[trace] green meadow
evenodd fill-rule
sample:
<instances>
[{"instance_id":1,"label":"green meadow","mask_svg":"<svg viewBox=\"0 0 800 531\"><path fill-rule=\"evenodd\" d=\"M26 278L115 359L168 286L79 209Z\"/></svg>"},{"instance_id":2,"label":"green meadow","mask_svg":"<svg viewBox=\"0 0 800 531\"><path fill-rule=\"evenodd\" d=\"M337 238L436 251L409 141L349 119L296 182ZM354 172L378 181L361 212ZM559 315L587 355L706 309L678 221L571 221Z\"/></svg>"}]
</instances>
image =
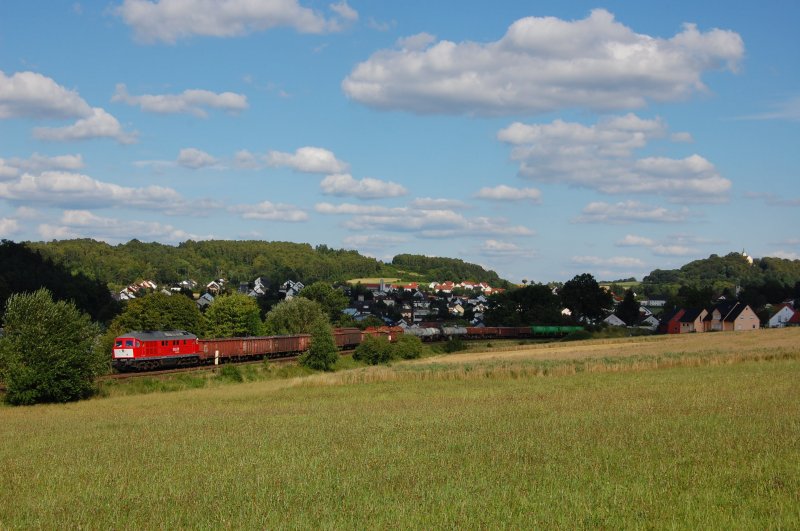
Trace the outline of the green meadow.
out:
<instances>
[{"instance_id":1,"label":"green meadow","mask_svg":"<svg viewBox=\"0 0 800 531\"><path fill-rule=\"evenodd\" d=\"M693 338L602 341L584 344L506 347L492 352L435 357L376 368L352 367L330 374L307 374L289 369L266 368L269 377L249 369L204 383L127 392L116 384L100 398L79 403L18 408L0 407L0 529L31 528L479 528L800 528L800 329L750 335L702 334Z\"/></svg>"}]
</instances>

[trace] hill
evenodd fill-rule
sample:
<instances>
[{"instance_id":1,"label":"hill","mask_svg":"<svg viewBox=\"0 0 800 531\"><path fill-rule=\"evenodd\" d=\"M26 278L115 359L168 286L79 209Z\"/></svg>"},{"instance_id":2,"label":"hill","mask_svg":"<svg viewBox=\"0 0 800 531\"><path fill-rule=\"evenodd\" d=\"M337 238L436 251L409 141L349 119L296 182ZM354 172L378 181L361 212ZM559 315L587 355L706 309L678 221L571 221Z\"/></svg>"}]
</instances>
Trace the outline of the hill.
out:
<instances>
[{"instance_id":1,"label":"hill","mask_svg":"<svg viewBox=\"0 0 800 531\"><path fill-rule=\"evenodd\" d=\"M769 294L768 299L788 295L781 295L776 292L791 292L796 290L800 281L800 260L793 260L771 257L755 259L750 262L745 255L738 253L730 253L724 256L713 254L707 258L693 261L678 269L668 270L655 269L641 281L643 290L648 296L666 298L674 294L682 287L697 289L708 289L717 294L725 292L735 293L739 288L758 289Z\"/></svg>"},{"instance_id":2,"label":"hill","mask_svg":"<svg viewBox=\"0 0 800 531\"><path fill-rule=\"evenodd\" d=\"M498 286L504 283L496 273L458 259L429 257L405 254L396 256L390 265L352 250L332 249L327 246L285 242L212 240L208 241L186 241L176 246L132 240L124 244L113 245L89 239L77 239L46 242L27 242L26 246L70 271L118 288L140 279L154 279L161 283L171 283L190 278L205 283L218 278L224 278L234 283L251 281L258 276L265 276L276 283L288 279L299 280L307 284L317 281L338 282L361 277L396 277L404 280L425 281L442 280L488 282Z\"/></svg>"}]
</instances>

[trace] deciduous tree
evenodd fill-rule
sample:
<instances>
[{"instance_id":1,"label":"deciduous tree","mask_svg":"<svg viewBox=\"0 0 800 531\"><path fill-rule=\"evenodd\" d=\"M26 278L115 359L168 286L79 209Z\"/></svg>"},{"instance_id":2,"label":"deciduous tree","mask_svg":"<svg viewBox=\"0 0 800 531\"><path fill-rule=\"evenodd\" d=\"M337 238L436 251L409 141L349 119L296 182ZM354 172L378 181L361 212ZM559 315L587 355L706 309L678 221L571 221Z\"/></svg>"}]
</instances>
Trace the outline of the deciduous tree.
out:
<instances>
[{"instance_id":1,"label":"deciduous tree","mask_svg":"<svg viewBox=\"0 0 800 531\"><path fill-rule=\"evenodd\" d=\"M299 361L301 364L315 370L332 370L338 359L338 349L335 342L331 328L326 322L320 320L313 325L311 332L311 344L309 350L300 356Z\"/></svg>"},{"instance_id":2,"label":"deciduous tree","mask_svg":"<svg viewBox=\"0 0 800 531\"><path fill-rule=\"evenodd\" d=\"M311 333L315 324L321 321L327 324L327 318L318 302L301 297L294 298L280 302L266 315L265 325L267 334L276 335Z\"/></svg>"},{"instance_id":3,"label":"deciduous tree","mask_svg":"<svg viewBox=\"0 0 800 531\"><path fill-rule=\"evenodd\" d=\"M94 348L99 331L87 315L79 311L72 302L53 301L51 293L44 288L35 292L14 294L8 299L4 316L5 335L0 340L0 370L7 389L5 400L14 405L25 405L43 402L65 402L91 397L95 390L94 378L106 370L108 357Z\"/></svg>"},{"instance_id":4,"label":"deciduous tree","mask_svg":"<svg viewBox=\"0 0 800 531\"><path fill-rule=\"evenodd\" d=\"M253 298L239 293L216 298L206 311L204 316L205 324L205 337L235 337L256 336L264 334L264 325L261 320L259 306Z\"/></svg>"}]
</instances>

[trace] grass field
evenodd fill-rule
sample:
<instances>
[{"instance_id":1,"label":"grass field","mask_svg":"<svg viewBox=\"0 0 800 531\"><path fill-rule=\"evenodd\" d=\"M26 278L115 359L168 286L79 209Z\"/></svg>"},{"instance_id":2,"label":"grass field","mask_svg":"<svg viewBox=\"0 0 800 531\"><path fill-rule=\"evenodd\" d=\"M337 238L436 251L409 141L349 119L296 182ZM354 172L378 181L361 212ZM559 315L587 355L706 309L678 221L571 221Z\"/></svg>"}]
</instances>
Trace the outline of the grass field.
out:
<instances>
[{"instance_id":1,"label":"grass field","mask_svg":"<svg viewBox=\"0 0 800 531\"><path fill-rule=\"evenodd\" d=\"M257 528L335 527L356 528L594 527L795 529L800 527L800 329L743 334L712 334L678 338L631 339L534 346L506 346L489 352L435 357L387 367L354 369L331 374L291 377L176 392L103 398L75 404L0 409L0 528L155 528L200 527Z\"/></svg>"}]
</instances>

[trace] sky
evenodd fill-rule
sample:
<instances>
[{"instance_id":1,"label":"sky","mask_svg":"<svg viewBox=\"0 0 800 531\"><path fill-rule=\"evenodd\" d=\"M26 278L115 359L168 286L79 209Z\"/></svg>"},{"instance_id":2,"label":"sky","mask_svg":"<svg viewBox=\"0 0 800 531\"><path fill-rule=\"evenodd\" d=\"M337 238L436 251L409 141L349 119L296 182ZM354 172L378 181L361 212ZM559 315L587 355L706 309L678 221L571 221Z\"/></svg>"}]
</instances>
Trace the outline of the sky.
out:
<instances>
[{"instance_id":1,"label":"sky","mask_svg":"<svg viewBox=\"0 0 800 531\"><path fill-rule=\"evenodd\" d=\"M0 237L20 242L91 238L115 244L134 239L166 243L210 239L289 241L352 249L387 262L400 252L459 258L494 270L509 281L563 281L588 271L601 281L644 276L655 268L670 269L709 255L746 251L750 256L800 259L800 31L800 1L496 1L134 0L73 1L5 0L0 5Z\"/></svg>"}]
</instances>

